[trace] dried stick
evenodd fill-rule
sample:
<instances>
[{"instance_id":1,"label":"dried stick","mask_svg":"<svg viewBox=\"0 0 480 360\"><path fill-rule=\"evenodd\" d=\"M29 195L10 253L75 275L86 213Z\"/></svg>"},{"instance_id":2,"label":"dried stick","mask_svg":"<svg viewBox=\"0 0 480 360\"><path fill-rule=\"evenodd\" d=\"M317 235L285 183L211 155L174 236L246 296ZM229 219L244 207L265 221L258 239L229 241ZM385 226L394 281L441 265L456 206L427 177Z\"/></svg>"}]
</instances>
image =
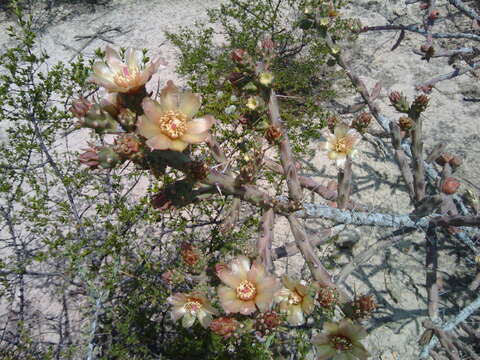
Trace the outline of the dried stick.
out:
<instances>
[{"instance_id":1,"label":"dried stick","mask_svg":"<svg viewBox=\"0 0 480 360\"><path fill-rule=\"evenodd\" d=\"M473 302L466 307L459 313L458 313L456 317L447 322L442 328L442 330L447 332L453 330L456 326L464 321L471 315L480 308L480 296L478 296ZM431 349L432 349L438 344L438 339L434 338L429 342L429 344L424 347L420 355L420 359L426 359Z\"/></svg>"},{"instance_id":2,"label":"dried stick","mask_svg":"<svg viewBox=\"0 0 480 360\"><path fill-rule=\"evenodd\" d=\"M476 21L480 22L480 15L477 14L475 10L471 8L466 5L460 0L448 0L450 4L451 4L467 16Z\"/></svg>"},{"instance_id":3,"label":"dried stick","mask_svg":"<svg viewBox=\"0 0 480 360\"><path fill-rule=\"evenodd\" d=\"M222 231L227 232L232 231L239 218L240 212L240 208L241 202L239 198L234 198L226 215L221 225L220 226Z\"/></svg>"},{"instance_id":4,"label":"dried stick","mask_svg":"<svg viewBox=\"0 0 480 360\"><path fill-rule=\"evenodd\" d=\"M467 33L432 33L430 34L425 30L416 25L405 25L399 24L397 25L392 25L370 26L366 26L361 29L360 32L361 33L369 31L396 31L401 30L413 32L418 33L425 36L430 35L434 38L441 38L462 39L460 38L468 39L476 41L480 41L480 36L475 34Z\"/></svg>"},{"instance_id":5,"label":"dried stick","mask_svg":"<svg viewBox=\"0 0 480 360\"><path fill-rule=\"evenodd\" d=\"M273 269L272 251L271 247L273 242L274 234L273 230L274 226L275 213L274 213L273 209L268 209L263 213L260 223L260 228L259 237L257 243L257 252L262 262L267 270L271 272Z\"/></svg>"},{"instance_id":6,"label":"dried stick","mask_svg":"<svg viewBox=\"0 0 480 360\"><path fill-rule=\"evenodd\" d=\"M426 246L426 286L428 294L428 313L431 320L437 322L439 317L438 316L439 299L438 288L437 270L438 268L438 238L434 226L430 224L427 230L425 242Z\"/></svg>"},{"instance_id":7,"label":"dried stick","mask_svg":"<svg viewBox=\"0 0 480 360\"><path fill-rule=\"evenodd\" d=\"M342 225L340 225L325 229L315 233L315 237L309 239L312 247L316 247L325 243L332 237L339 233L342 229L346 228ZM272 255L272 259L275 260L285 257L289 257L298 254L299 250L295 242L290 242L283 246L274 249Z\"/></svg>"},{"instance_id":8,"label":"dried stick","mask_svg":"<svg viewBox=\"0 0 480 360\"><path fill-rule=\"evenodd\" d=\"M420 84L416 84L416 89L420 89L424 87L427 87L432 86L438 82L454 78L463 74L477 70L480 66L480 62L478 62L473 64L469 67L459 67L452 72L442 75L439 76Z\"/></svg>"},{"instance_id":9,"label":"dried stick","mask_svg":"<svg viewBox=\"0 0 480 360\"><path fill-rule=\"evenodd\" d=\"M343 169L339 169L338 174L338 191L337 206L341 209L346 208L347 203L348 203L351 190L352 172L352 160L348 155L345 162L345 165Z\"/></svg>"},{"instance_id":10,"label":"dried stick","mask_svg":"<svg viewBox=\"0 0 480 360\"><path fill-rule=\"evenodd\" d=\"M437 326L430 320L425 320L421 323L425 328L433 330L435 334L439 340L443 348L446 352L448 356L451 360L460 360L458 352L452 341L445 331Z\"/></svg>"},{"instance_id":11,"label":"dried stick","mask_svg":"<svg viewBox=\"0 0 480 360\"><path fill-rule=\"evenodd\" d=\"M473 350L471 346L463 342L457 338L454 338L453 341L457 348L464 351L469 355L472 360L480 360L480 356Z\"/></svg>"},{"instance_id":12,"label":"dried stick","mask_svg":"<svg viewBox=\"0 0 480 360\"><path fill-rule=\"evenodd\" d=\"M430 163L434 162L437 158L439 158L446 148L446 144L444 143L440 143L436 145L435 145L431 152L430 153L425 160L426 163Z\"/></svg>"},{"instance_id":13,"label":"dried stick","mask_svg":"<svg viewBox=\"0 0 480 360\"><path fill-rule=\"evenodd\" d=\"M437 226L445 226L443 227L451 226L480 226L480 216L464 216L457 215L453 216L441 216L435 217L431 219L431 223Z\"/></svg>"},{"instance_id":14,"label":"dried stick","mask_svg":"<svg viewBox=\"0 0 480 360\"><path fill-rule=\"evenodd\" d=\"M475 291L480 285L480 271L477 271L477 273L474 279L470 284L468 288L470 289L468 290Z\"/></svg>"}]
</instances>

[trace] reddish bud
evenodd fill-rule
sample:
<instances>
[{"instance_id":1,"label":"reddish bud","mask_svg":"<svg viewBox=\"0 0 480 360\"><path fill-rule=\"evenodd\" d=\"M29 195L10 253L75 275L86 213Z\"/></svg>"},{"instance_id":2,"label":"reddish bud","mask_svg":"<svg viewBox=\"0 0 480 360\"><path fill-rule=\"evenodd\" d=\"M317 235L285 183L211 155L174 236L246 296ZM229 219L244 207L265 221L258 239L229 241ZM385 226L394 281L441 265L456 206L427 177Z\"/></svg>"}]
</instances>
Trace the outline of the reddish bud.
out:
<instances>
[{"instance_id":1,"label":"reddish bud","mask_svg":"<svg viewBox=\"0 0 480 360\"><path fill-rule=\"evenodd\" d=\"M215 319L210 323L210 327L211 331L218 335L222 336L225 340L226 339L233 335L238 326L238 321L230 317L221 317L216 319Z\"/></svg>"},{"instance_id":2,"label":"reddish bud","mask_svg":"<svg viewBox=\"0 0 480 360\"><path fill-rule=\"evenodd\" d=\"M97 168L100 162L99 160L99 156L97 152L97 149L93 148L89 148L91 149L85 149L86 151L79 156L79 160L83 165L87 166L92 169L93 169Z\"/></svg>"},{"instance_id":3,"label":"reddish bud","mask_svg":"<svg viewBox=\"0 0 480 360\"><path fill-rule=\"evenodd\" d=\"M373 296L371 295L363 295L354 300L352 304L353 312L354 317L358 319L363 319L369 317L372 313L372 312L376 310L378 306Z\"/></svg>"},{"instance_id":4,"label":"reddish bud","mask_svg":"<svg viewBox=\"0 0 480 360\"><path fill-rule=\"evenodd\" d=\"M430 20L434 20L438 19L438 18L440 14L441 13L437 10L433 10L429 13L428 18Z\"/></svg>"},{"instance_id":5,"label":"reddish bud","mask_svg":"<svg viewBox=\"0 0 480 360\"><path fill-rule=\"evenodd\" d=\"M245 59L247 55L247 51L243 49L236 49L231 53L231 57L234 62L237 62L242 63Z\"/></svg>"},{"instance_id":6,"label":"reddish bud","mask_svg":"<svg viewBox=\"0 0 480 360\"><path fill-rule=\"evenodd\" d=\"M282 134L280 130L276 127L272 125L270 125L267 129L265 135L265 137L269 143L269 144L273 144L278 140L281 138Z\"/></svg>"},{"instance_id":7,"label":"reddish bud","mask_svg":"<svg viewBox=\"0 0 480 360\"><path fill-rule=\"evenodd\" d=\"M69 110L74 116L78 118L82 118L85 117L88 111L92 106L92 105L89 101L82 97L79 99L75 100Z\"/></svg>"},{"instance_id":8,"label":"reddish bud","mask_svg":"<svg viewBox=\"0 0 480 360\"><path fill-rule=\"evenodd\" d=\"M441 190L443 193L448 194L450 195L455 193L458 189L460 185L460 182L456 179L451 177L447 177L449 178L446 178L442 186Z\"/></svg>"},{"instance_id":9,"label":"reddish bud","mask_svg":"<svg viewBox=\"0 0 480 360\"><path fill-rule=\"evenodd\" d=\"M197 248L196 248L192 245L187 243L183 243L181 247L181 255L183 262L189 266L195 266L198 262L200 258L200 254Z\"/></svg>"}]
</instances>

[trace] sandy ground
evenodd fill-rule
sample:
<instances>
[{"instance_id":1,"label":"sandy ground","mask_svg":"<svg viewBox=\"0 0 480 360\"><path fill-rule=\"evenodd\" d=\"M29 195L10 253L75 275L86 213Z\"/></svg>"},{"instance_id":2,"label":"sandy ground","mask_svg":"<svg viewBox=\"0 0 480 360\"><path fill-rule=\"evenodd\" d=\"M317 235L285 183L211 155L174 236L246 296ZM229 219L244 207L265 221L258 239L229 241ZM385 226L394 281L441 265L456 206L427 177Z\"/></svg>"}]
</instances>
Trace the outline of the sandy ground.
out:
<instances>
[{"instance_id":1,"label":"sandy ground","mask_svg":"<svg viewBox=\"0 0 480 360\"><path fill-rule=\"evenodd\" d=\"M175 50L165 39L164 31L190 25L204 16L206 8L219 4L218 0L189 1L185 0L114 0L106 7L96 7L95 12L76 13L65 7L59 9L56 22L44 28L39 44L51 55L50 63L68 60L80 50L86 57L92 56L95 49L110 44L99 38L87 44L88 39L79 40L74 37L94 34L99 29L110 27L120 30L107 33L114 46L130 46L148 48L152 54L160 52L171 65L159 72L151 83L156 85L156 78L163 84L167 79L180 80L174 72ZM376 296L381 307L374 319L368 323L371 334L366 344L376 360L414 359L419 350L417 342L422 330L421 321L426 314L426 303L423 237L417 234L408 237L399 245L373 257L368 263L358 268L347 282L348 287L358 293L368 292ZM426 152L439 142L447 142L449 152L462 156L464 164L454 175L465 181L462 190L468 188L479 192L480 164L478 157L480 150L480 126L478 122L478 103L463 101L464 96L480 98L478 78L470 74L440 83L433 90L429 109L425 113ZM411 99L415 96L414 84L451 71L444 58L432 59L429 64L412 53L411 49L422 45L423 37L407 33L400 47L391 53L390 49L398 35L392 32L363 34L356 45L349 49L351 63L370 89L380 80L383 88L379 101L386 117L398 118L388 102L388 93L392 90L401 91ZM390 156L385 157L370 143L362 142L360 154L354 161L354 199L368 205L374 211L405 214L412 210L399 170ZM391 21L411 24L419 19L418 5L405 6L402 1L366 1L362 0L349 7L345 13L359 17L364 25L382 25ZM463 253L453 247L452 251L441 253L440 266L446 285L441 299L442 316L457 312L463 306L465 299L454 297L455 285L448 281L465 271L470 263L459 260ZM338 261L341 266L347 263L353 254L357 254L375 243L379 236L386 233L384 229L368 229L348 227L342 236L357 242L352 250L341 253ZM304 175L313 176L322 182L336 177L335 168L327 161L325 153L318 151L315 157L307 160L317 171L305 170ZM278 265L278 272L288 266L289 271L298 274L301 270L302 261L298 255ZM285 225L280 221L277 225L276 245L292 239L284 230ZM319 251L325 262L336 248L323 248ZM350 104L359 98L347 94L339 100L342 104ZM85 139L76 137L74 147L81 148L85 145ZM309 225L312 229L311 237L315 236L316 221L311 221ZM7 44L9 40L0 34L0 44ZM438 1L441 11L446 1ZM445 240L444 246L452 246L450 240ZM1 27L8 25L8 19L3 20Z\"/></svg>"}]
</instances>

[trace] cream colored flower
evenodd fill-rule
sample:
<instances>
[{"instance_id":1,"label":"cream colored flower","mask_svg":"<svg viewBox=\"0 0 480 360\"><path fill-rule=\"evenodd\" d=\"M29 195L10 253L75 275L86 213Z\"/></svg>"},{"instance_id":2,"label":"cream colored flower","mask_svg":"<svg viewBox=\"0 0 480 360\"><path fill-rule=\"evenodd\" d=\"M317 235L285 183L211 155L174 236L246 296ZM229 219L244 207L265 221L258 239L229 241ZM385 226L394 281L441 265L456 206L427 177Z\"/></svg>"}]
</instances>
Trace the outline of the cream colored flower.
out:
<instances>
[{"instance_id":1,"label":"cream colored flower","mask_svg":"<svg viewBox=\"0 0 480 360\"><path fill-rule=\"evenodd\" d=\"M249 315L256 311L256 306L262 312L268 311L271 306L275 292L278 290L279 286L277 279L266 273L264 266L256 261L252 265L246 256L239 256L231 261L229 265L217 265L217 276L228 286L220 285L218 288L218 295L222 306L227 313L240 313L245 315Z\"/></svg>"},{"instance_id":2,"label":"cream colored flower","mask_svg":"<svg viewBox=\"0 0 480 360\"><path fill-rule=\"evenodd\" d=\"M125 53L126 63L121 58L117 51L108 46L105 48L105 61L96 62L92 67L93 73L90 77L89 80L105 88L108 92L131 93L135 93L144 86L158 69L160 65L166 65L166 61L159 57L145 65L142 60L143 56L142 52L129 47Z\"/></svg>"},{"instance_id":3,"label":"cream colored flower","mask_svg":"<svg viewBox=\"0 0 480 360\"><path fill-rule=\"evenodd\" d=\"M349 128L345 123L339 123L335 126L333 135L327 127L322 131L322 135L328 140L320 144L321 148L328 151L328 156L330 160L336 160L336 164L339 168L344 166L347 156L353 156L356 151L354 148L361 138L361 135L354 129Z\"/></svg>"},{"instance_id":4,"label":"cream colored flower","mask_svg":"<svg viewBox=\"0 0 480 360\"><path fill-rule=\"evenodd\" d=\"M191 327L197 318L203 328L208 328L212 319L212 315L217 315L218 311L212 307L206 297L199 293L195 292L190 294L176 293L169 297L167 300L173 306L172 313L171 312L173 321L176 321L183 317L182 322L182 326L186 328Z\"/></svg>"},{"instance_id":5,"label":"cream colored flower","mask_svg":"<svg viewBox=\"0 0 480 360\"><path fill-rule=\"evenodd\" d=\"M338 323L325 323L324 328L325 332L317 335L312 338L312 343L316 345L318 355L317 360L352 360L357 358L362 360L367 359L370 355L363 345L358 341L367 337L367 334L363 327L354 323L347 319L343 319Z\"/></svg>"},{"instance_id":6,"label":"cream colored flower","mask_svg":"<svg viewBox=\"0 0 480 360\"><path fill-rule=\"evenodd\" d=\"M304 285L303 285L298 281L293 280L287 276L283 276L282 281L284 287L275 294L275 301L280 304L280 310L287 314L287 321L290 325L299 326L305 323L305 319L304 314L308 315L312 313L314 308L314 299L309 295L308 288Z\"/></svg>"},{"instance_id":7,"label":"cream colored flower","mask_svg":"<svg viewBox=\"0 0 480 360\"><path fill-rule=\"evenodd\" d=\"M216 120L209 114L200 118L192 119L195 114L201 106L201 100L200 96L191 92L186 92L180 93L179 89L174 85L172 81L168 81L166 87L161 91L160 98L160 103L147 97L144 98L142 105L144 111L144 115L140 117L137 126L138 133L147 139L146 144L152 149L182 151L190 144L205 142L209 135L209 130Z\"/></svg>"}]
</instances>

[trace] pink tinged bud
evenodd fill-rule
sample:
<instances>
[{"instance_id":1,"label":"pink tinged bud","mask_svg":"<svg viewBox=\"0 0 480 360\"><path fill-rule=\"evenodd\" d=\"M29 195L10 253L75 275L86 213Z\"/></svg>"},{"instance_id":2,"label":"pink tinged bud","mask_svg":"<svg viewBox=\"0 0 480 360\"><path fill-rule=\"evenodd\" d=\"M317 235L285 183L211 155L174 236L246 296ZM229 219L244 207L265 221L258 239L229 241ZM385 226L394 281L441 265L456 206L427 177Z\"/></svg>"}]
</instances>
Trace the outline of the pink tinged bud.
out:
<instances>
[{"instance_id":1,"label":"pink tinged bud","mask_svg":"<svg viewBox=\"0 0 480 360\"><path fill-rule=\"evenodd\" d=\"M69 110L74 116L78 118L82 118L85 117L89 109L91 108L92 104L84 98L82 97L81 99L75 100Z\"/></svg>"},{"instance_id":2,"label":"pink tinged bud","mask_svg":"<svg viewBox=\"0 0 480 360\"><path fill-rule=\"evenodd\" d=\"M448 194L450 195L455 193L458 189L460 185L460 182L456 179L451 177L447 177L449 178L446 178L443 184L441 189L443 193Z\"/></svg>"},{"instance_id":3,"label":"pink tinged bud","mask_svg":"<svg viewBox=\"0 0 480 360\"><path fill-rule=\"evenodd\" d=\"M438 19L438 18L440 14L441 13L437 10L432 10L429 15L429 17L428 15L429 20L433 20Z\"/></svg>"},{"instance_id":4,"label":"pink tinged bud","mask_svg":"<svg viewBox=\"0 0 480 360\"><path fill-rule=\"evenodd\" d=\"M401 96L401 95L398 91L394 91L390 93L389 98L391 103L394 104L400 100Z\"/></svg>"},{"instance_id":5,"label":"pink tinged bud","mask_svg":"<svg viewBox=\"0 0 480 360\"><path fill-rule=\"evenodd\" d=\"M261 44L263 49L270 50L275 48L275 44L271 38L266 38L268 39L264 39Z\"/></svg>"},{"instance_id":6,"label":"pink tinged bud","mask_svg":"<svg viewBox=\"0 0 480 360\"><path fill-rule=\"evenodd\" d=\"M243 49L236 49L231 53L231 57L233 61L238 62L243 62L247 54L247 51Z\"/></svg>"},{"instance_id":7,"label":"pink tinged bud","mask_svg":"<svg viewBox=\"0 0 480 360\"><path fill-rule=\"evenodd\" d=\"M93 169L98 167L99 163L99 157L97 151L94 149L86 149L86 151L79 156L79 159L80 163Z\"/></svg>"}]
</instances>

